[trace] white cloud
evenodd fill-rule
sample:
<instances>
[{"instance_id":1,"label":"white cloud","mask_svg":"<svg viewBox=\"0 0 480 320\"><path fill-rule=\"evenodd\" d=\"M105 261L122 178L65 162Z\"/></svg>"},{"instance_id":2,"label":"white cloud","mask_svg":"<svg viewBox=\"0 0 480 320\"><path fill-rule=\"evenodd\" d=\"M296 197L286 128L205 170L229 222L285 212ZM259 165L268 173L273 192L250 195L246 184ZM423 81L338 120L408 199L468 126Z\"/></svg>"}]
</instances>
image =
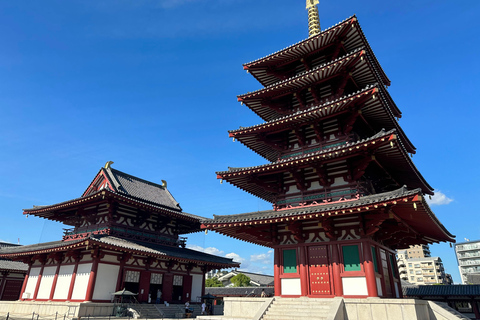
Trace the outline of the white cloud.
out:
<instances>
[{"instance_id":1,"label":"white cloud","mask_svg":"<svg viewBox=\"0 0 480 320\"><path fill-rule=\"evenodd\" d=\"M272 263L271 258L272 260L272 256L273 250L270 250L266 252L268 253L264 253L250 256L250 261L255 262L259 262L264 264L268 264Z\"/></svg>"},{"instance_id":2,"label":"white cloud","mask_svg":"<svg viewBox=\"0 0 480 320\"><path fill-rule=\"evenodd\" d=\"M237 254L232 252L233 253L229 253L225 255L225 257L233 259L233 261L241 263L243 263L247 260L241 257L241 256Z\"/></svg>"},{"instance_id":3,"label":"white cloud","mask_svg":"<svg viewBox=\"0 0 480 320\"><path fill-rule=\"evenodd\" d=\"M441 191L437 191L431 199L430 198L429 196L427 199L427 203L430 205L446 205L452 202L454 200L450 198L449 198L443 193Z\"/></svg>"},{"instance_id":4,"label":"white cloud","mask_svg":"<svg viewBox=\"0 0 480 320\"><path fill-rule=\"evenodd\" d=\"M187 248L197 251L219 256L223 255L224 251L222 251L214 247L210 247L204 248L200 246L192 244L188 244L190 245L187 245Z\"/></svg>"}]
</instances>

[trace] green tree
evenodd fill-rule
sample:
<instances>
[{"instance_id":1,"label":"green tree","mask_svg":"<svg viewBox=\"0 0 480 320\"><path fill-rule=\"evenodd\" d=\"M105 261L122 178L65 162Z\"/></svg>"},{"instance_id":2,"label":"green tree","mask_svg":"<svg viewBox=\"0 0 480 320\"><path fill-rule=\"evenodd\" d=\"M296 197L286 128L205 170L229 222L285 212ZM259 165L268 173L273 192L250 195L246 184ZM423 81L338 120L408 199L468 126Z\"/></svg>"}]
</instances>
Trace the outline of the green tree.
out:
<instances>
[{"instance_id":1,"label":"green tree","mask_svg":"<svg viewBox=\"0 0 480 320\"><path fill-rule=\"evenodd\" d=\"M250 285L250 278L247 276L241 273L238 274L230 279L230 281L233 285L235 287L245 287Z\"/></svg>"},{"instance_id":2,"label":"green tree","mask_svg":"<svg viewBox=\"0 0 480 320\"><path fill-rule=\"evenodd\" d=\"M223 287L222 281L221 283L216 276L212 278L206 279L205 284L206 287Z\"/></svg>"}]
</instances>

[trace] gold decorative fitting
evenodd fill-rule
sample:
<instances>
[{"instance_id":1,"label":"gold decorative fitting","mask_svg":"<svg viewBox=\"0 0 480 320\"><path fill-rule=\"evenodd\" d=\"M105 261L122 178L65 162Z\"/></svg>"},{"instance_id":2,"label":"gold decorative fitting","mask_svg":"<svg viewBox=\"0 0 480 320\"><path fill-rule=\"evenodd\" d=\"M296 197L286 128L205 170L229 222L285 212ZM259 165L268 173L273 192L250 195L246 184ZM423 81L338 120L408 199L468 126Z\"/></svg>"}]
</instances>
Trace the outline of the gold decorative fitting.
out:
<instances>
[{"instance_id":1,"label":"gold decorative fitting","mask_svg":"<svg viewBox=\"0 0 480 320\"><path fill-rule=\"evenodd\" d=\"M115 162L111 161L109 161L105 164L104 168L107 169L111 168L111 165Z\"/></svg>"}]
</instances>

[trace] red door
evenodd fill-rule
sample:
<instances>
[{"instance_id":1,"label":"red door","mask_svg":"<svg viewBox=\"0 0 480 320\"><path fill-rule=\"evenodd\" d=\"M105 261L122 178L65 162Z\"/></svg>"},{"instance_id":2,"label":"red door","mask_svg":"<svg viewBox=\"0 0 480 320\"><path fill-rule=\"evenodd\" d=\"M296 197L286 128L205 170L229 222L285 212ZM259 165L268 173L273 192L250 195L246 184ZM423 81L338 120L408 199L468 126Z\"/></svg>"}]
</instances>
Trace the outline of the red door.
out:
<instances>
[{"instance_id":1,"label":"red door","mask_svg":"<svg viewBox=\"0 0 480 320\"><path fill-rule=\"evenodd\" d=\"M327 246L312 246L308 248L309 279L310 283L310 295L331 295L331 287L328 254Z\"/></svg>"}]
</instances>

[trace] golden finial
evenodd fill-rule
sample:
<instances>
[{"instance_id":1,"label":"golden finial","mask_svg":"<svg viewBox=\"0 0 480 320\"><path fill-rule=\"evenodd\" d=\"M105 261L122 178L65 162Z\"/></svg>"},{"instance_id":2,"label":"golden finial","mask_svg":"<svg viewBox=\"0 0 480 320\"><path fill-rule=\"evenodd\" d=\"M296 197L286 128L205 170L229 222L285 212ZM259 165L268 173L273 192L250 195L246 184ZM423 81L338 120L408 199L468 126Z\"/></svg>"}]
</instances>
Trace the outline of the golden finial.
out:
<instances>
[{"instance_id":1,"label":"golden finial","mask_svg":"<svg viewBox=\"0 0 480 320\"><path fill-rule=\"evenodd\" d=\"M309 33L309 37L315 36L321 32L319 16L317 5L319 4L319 0L306 0L306 9L308 9L308 13Z\"/></svg>"},{"instance_id":2,"label":"golden finial","mask_svg":"<svg viewBox=\"0 0 480 320\"><path fill-rule=\"evenodd\" d=\"M111 161L109 161L105 164L104 168L107 169L111 167L111 165L115 162Z\"/></svg>"}]
</instances>

